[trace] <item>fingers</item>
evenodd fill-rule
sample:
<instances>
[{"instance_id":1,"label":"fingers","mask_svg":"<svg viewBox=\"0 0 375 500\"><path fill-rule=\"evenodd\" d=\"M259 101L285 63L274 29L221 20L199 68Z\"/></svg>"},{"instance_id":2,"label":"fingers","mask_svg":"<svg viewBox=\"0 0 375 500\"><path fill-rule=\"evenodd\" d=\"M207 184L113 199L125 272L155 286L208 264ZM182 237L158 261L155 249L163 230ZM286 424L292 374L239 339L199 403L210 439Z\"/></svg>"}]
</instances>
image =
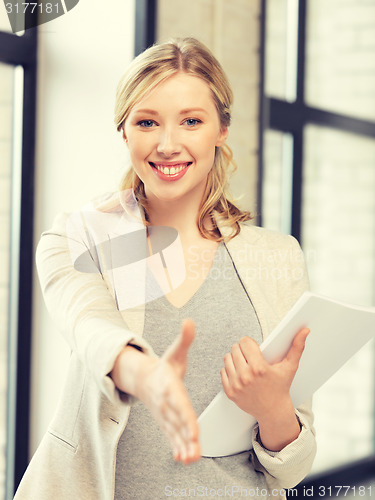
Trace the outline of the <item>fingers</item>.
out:
<instances>
[{"instance_id":1,"label":"fingers","mask_svg":"<svg viewBox=\"0 0 375 500\"><path fill-rule=\"evenodd\" d=\"M170 435L172 447L173 447L175 460L181 461L186 464L200 459L199 433L199 429L196 415L190 402L186 395L185 401L180 402L180 407L176 407L172 398L170 402L171 418L170 422L171 424Z\"/></svg>"},{"instance_id":2,"label":"fingers","mask_svg":"<svg viewBox=\"0 0 375 500\"><path fill-rule=\"evenodd\" d=\"M248 363L243 351L241 348L240 344L234 344L231 351L231 355L234 367L238 373L238 371L239 371L248 369Z\"/></svg>"},{"instance_id":3,"label":"fingers","mask_svg":"<svg viewBox=\"0 0 375 500\"><path fill-rule=\"evenodd\" d=\"M297 369L303 352L304 351L306 339L310 331L308 328L304 328L298 332L295 336L292 345L289 350L284 359L284 360L292 365Z\"/></svg>"},{"instance_id":4,"label":"fingers","mask_svg":"<svg viewBox=\"0 0 375 500\"><path fill-rule=\"evenodd\" d=\"M185 367L187 362L188 351L195 337L195 326L194 322L190 319L186 319L183 323L181 333L167 350L164 355L165 359L174 364L179 364Z\"/></svg>"},{"instance_id":5,"label":"fingers","mask_svg":"<svg viewBox=\"0 0 375 500\"><path fill-rule=\"evenodd\" d=\"M260 422L274 413L275 409L291 404L289 391L301 357L304 349L306 338L309 333L308 329L304 327L295 337L287 354L281 362L271 364L266 361L257 343L249 337L243 337L238 344L234 345L231 352L224 357L224 368L220 371L223 388L227 397L243 410L252 415Z\"/></svg>"},{"instance_id":6,"label":"fingers","mask_svg":"<svg viewBox=\"0 0 375 500\"><path fill-rule=\"evenodd\" d=\"M175 460L185 463L189 463L200 459L199 432L199 428L196 414L187 393L181 376L174 364L167 359L161 358L149 379L149 390L144 401L165 434L172 447Z\"/></svg>"},{"instance_id":7,"label":"fingers","mask_svg":"<svg viewBox=\"0 0 375 500\"><path fill-rule=\"evenodd\" d=\"M164 410L159 423L172 446L174 459L182 462L186 464L199 460L201 456L200 451L200 447L198 439L199 430L196 416L193 410L181 413L179 408L171 400Z\"/></svg>"},{"instance_id":8,"label":"fingers","mask_svg":"<svg viewBox=\"0 0 375 500\"><path fill-rule=\"evenodd\" d=\"M230 385L228 376L225 368L223 367L220 371L221 380L222 384L225 393L229 398L231 386Z\"/></svg>"},{"instance_id":9,"label":"fingers","mask_svg":"<svg viewBox=\"0 0 375 500\"><path fill-rule=\"evenodd\" d=\"M238 344L234 344L230 354L226 355L227 360L229 361L229 356L231 356L231 361L236 371L240 371L249 369L250 361L251 359L251 365L258 364L262 363L263 357L258 345L254 340L249 337L243 337Z\"/></svg>"},{"instance_id":10,"label":"fingers","mask_svg":"<svg viewBox=\"0 0 375 500\"><path fill-rule=\"evenodd\" d=\"M224 356L224 366L222 370L225 374L225 378L228 387L232 387L234 384L237 385L237 380L240 374L248 370L248 366L246 361L240 348L239 343L232 346L232 351Z\"/></svg>"},{"instance_id":11,"label":"fingers","mask_svg":"<svg viewBox=\"0 0 375 500\"><path fill-rule=\"evenodd\" d=\"M222 384L227 396L231 398L233 394L237 393L250 384L252 380L256 377L262 376L265 371L267 363L265 361L257 343L249 337L243 337L238 344L234 344L230 353L226 354L224 358L224 366L221 371Z\"/></svg>"},{"instance_id":12,"label":"fingers","mask_svg":"<svg viewBox=\"0 0 375 500\"><path fill-rule=\"evenodd\" d=\"M240 341L239 345L244 358L247 364L252 375L257 376L264 374L267 364L259 347L255 340L249 337L243 337Z\"/></svg>"},{"instance_id":13,"label":"fingers","mask_svg":"<svg viewBox=\"0 0 375 500\"><path fill-rule=\"evenodd\" d=\"M187 353L195 337L195 325L194 321L188 318L189 319L185 319L182 325L182 330L180 335L181 339L179 346L178 352L183 356L187 356Z\"/></svg>"},{"instance_id":14,"label":"fingers","mask_svg":"<svg viewBox=\"0 0 375 500\"><path fill-rule=\"evenodd\" d=\"M182 333L186 342L188 342L188 347L191 347L190 346L193 341L195 337L195 324L193 320L189 318L188 318L183 321L182 328Z\"/></svg>"},{"instance_id":15,"label":"fingers","mask_svg":"<svg viewBox=\"0 0 375 500\"><path fill-rule=\"evenodd\" d=\"M154 405L154 414L172 446L175 460L180 461L186 464L201 459L200 448L198 437L199 433L199 428L196 415L185 389L183 382L183 378L186 370L189 350L195 337L195 324L191 319L187 319L183 322L181 332L165 352L161 359L163 367L163 381L168 380L168 391L162 396L163 408L158 404Z\"/></svg>"},{"instance_id":16,"label":"fingers","mask_svg":"<svg viewBox=\"0 0 375 500\"><path fill-rule=\"evenodd\" d=\"M181 380L181 387L175 387L174 390L164 397L162 401L150 408L152 413L166 436L172 447L175 460L185 463L189 463L197 460L201 457L200 452L199 439L199 428L196 415L188 397L182 386L184 385Z\"/></svg>"}]
</instances>

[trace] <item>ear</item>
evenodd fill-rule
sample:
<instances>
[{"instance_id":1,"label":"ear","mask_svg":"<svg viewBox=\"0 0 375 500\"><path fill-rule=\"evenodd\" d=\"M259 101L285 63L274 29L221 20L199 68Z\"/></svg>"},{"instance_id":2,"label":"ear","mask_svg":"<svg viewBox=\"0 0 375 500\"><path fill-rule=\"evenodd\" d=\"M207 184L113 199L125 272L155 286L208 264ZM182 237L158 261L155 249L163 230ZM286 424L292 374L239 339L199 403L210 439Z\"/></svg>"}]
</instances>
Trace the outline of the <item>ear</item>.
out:
<instances>
[{"instance_id":1,"label":"ear","mask_svg":"<svg viewBox=\"0 0 375 500\"><path fill-rule=\"evenodd\" d=\"M125 133L125 129L123 127L122 129L122 135L123 139L127 144L127 138Z\"/></svg>"},{"instance_id":2,"label":"ear","mask_svg":"<svg viewBox=\"0 0 375 500\"><path fill-rule=\"evenodd\" d=\"M228 136L229 131L227 126L226 128L221 129L220 133L219 133L217 141L215 145L217 147L218 147L222 146L225 142Z\"/></svg>"}]
</instances>

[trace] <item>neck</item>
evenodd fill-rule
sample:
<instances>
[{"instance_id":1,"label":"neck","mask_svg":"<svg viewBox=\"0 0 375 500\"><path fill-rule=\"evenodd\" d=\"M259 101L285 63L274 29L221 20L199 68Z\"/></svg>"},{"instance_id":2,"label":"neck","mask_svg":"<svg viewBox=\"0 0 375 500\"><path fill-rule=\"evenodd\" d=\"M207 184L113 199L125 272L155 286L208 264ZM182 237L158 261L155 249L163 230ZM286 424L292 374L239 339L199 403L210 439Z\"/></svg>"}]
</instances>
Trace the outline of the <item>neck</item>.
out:
<instances>
[{"instance_id":1,"label":"neck","mask_svg":"<svg viewBox=\"0 0 375 500\"><path fill-rule=\"evenodd\" d=\"M188 197L175 200L166 200L154 199L152 196L148 198L148 210L149 220L152 225L160 225L172 227L176 229L183 240L191 240L201 237L198 229L197 222L200 207L201 197Z\"/></svg>"},{"instance_id":2,"label":"neck","mask_svg":"<svg viewBox=\"0 0 375 500\"><path fill-rule=\"evenodd\" d=\"M179 233L181 237L188 236L197 235L199 231L197 226L197 222L199 207L191 204L192 203L186 204L176 202L158 200L158 203L153 203L148 200L148 210L149 220L152 225L168 226L176 229Z\"/></svg>"}]
</instances>

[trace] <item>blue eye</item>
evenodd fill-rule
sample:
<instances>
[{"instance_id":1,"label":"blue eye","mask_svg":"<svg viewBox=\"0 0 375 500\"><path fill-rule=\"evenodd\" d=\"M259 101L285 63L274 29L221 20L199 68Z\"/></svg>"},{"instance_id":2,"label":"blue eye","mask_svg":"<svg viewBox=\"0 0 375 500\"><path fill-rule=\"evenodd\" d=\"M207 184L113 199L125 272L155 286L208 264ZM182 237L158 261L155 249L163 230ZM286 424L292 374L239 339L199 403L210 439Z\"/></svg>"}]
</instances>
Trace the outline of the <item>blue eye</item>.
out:
<instances>
[{"instance_id":1,"label":"blue eye","mask_svg":"<svg viewBox=\"0 0 375 500\"><path fill-rule=\"evenodd\" d=\"M188 126L192 127L198 125L196 124L201 123L201 120L197 119L188 118L190 119L186 119L185 122Z\"/></svg>"},{"instance_id":2,"label":"blue eye","mask_svg":"<svg viewBox=\"0 0 375 500\"><path fill-rule=\"evenodd\" d=\"M145 128L150 128L154 125L154 121L152 120L142 120L137 123L137 125L138 125Z\"/></svg>"}]
</instances>

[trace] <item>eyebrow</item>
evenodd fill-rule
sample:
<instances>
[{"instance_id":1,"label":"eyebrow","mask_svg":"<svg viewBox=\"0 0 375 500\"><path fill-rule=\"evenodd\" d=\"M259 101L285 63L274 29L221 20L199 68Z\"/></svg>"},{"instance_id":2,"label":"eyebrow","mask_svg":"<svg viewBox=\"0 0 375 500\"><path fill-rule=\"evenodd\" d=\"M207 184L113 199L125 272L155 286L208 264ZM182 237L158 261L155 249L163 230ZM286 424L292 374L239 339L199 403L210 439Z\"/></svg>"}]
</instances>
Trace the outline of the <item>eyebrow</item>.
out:
<instances>
[{"instance_id":1,"label":"eyebrow","mask_svg":"<svg viewBox=\"0 0 375 500\"><path fill-rule=\"evenodd\" d=\"M207 114L207 111L205 109L197 107L198 108L189 108L181 110L180 112L181 116L183 114L189 114L189 113L198 111Z\"/></svg>"},{"instance_id":2,"label":"eyebrow","mask_svg":"<svg viewBox=\"0 0 375 500\"><path fill-rule=\"evenodd\" d=\"M202 112L206 114L207 114L207 111L205 109L197 107L198 108L190 108L184 109L179 112L180 115L188 114L192 112ZM148 109L140 109L135 111L136 114L142 113L154 115L158 115L159 114L156 110Z\"/></svg>"},{"instance_id":3,"label":"eyebrow","mask_svg":"<svg viewBox=\"0 0 375 500\"><path fill-rule=\"evenodd\" d=\"M140 110L136 110L135 113L143 113L155 115L158 115L158 112L154 110L150 109L138 109Z\"/></svg>"}]
</instances>

